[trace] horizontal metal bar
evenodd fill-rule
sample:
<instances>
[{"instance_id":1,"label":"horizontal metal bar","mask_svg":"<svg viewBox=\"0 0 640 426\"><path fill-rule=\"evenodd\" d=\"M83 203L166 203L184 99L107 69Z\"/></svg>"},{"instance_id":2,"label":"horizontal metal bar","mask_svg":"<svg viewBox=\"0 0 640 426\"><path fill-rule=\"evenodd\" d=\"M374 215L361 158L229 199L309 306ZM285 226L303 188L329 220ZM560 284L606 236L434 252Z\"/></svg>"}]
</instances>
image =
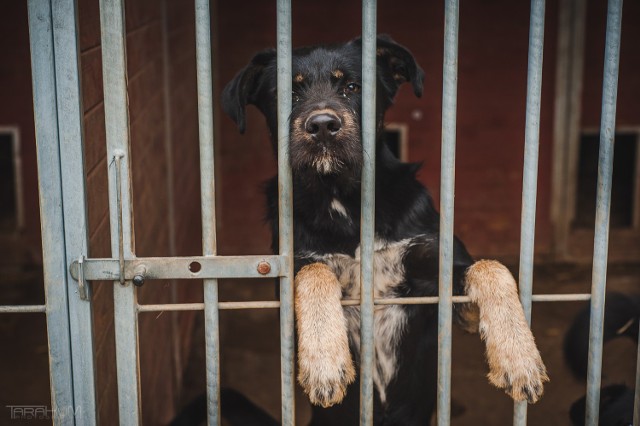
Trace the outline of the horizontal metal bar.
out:
<instances>
[{"instance_id":1,"label":"horizontal metal bar","mask_svg":"<svg viewBox=\"0 0 640 426\"><path fill-rule=\"evenodd\" d=\"M46 312L46 305L6 305L4 306L0 306L0 313L42 313Z\"/></svg>"},{"instance_id":2,"label":"horizontal metal bar","mask_svg":"<svg viewBox=\"0 0 640 426\"><path fill-rule=\"evenodd\" d=\"M147 304L137 305L137 312L147 312L170 311L199 311L204 310L205 303L183 303L179 304Z\"/></svg>"},{"instance_id":3,"label":"horizontal metal bar","mask_svg":"<svg viewBox=\"0 0 640 426\"><path fill-rule=\"evenodd\" d=\"M137 312L176 311L195 311L204 309L204 303L186 303L182 304L152 304L138 305ZM280 301L244 301L240 302L219 302L218 307L223 310L252 309L271 309L280 307ZM440 299L437 297L407 297L403 298L380 298L374 299L374 305L404 305L437 304ZM532 301L537 302L557 302L586 301L590 300L591 294L538 294L532 296ZM341 301L341 306L360 306L360 299L345 299ZM472 302L468 296L452 296L452 303L467 303Z\"/></svg>"},{"instance_id":4,"label":"horizontal metal bar","mask_svg":"<svg viewBox=\"0 0 640 426\"><path fill-rule=\"evenodd\" d=\"M138 305L138 312L176 311L193 311L204 310L205 304L203 303L185 303L183 304L152 304ZM241 302L218 302L218 309L225 310L254 309L280 308L280 301L243 301Z\"/></svg>"},{"instance_id":5,"label":"horizontal metal bar","mask_svg":"<svg viewBox=\"0 0 640 426\"><path fill-rule=\"evenodd\" d=\"M216 256L170 257L157 257L125 259L124 268L125 280L131 280L137 275L143 274L144 279L200 279L223 278L270 278L283 276L286 272L286 256L268 255L266 256ZM120 269L118 259L103 258L105 259L83 259L84 280L120 280ZM70 267L71 274L74 279L78 280L78 262L74 261Z\"/></svg>"},{"instance_id":6,"label":"horizontal metal bar","mask_svg":"<svg viewBox=\"0 0 640 426\"><path fill-rule=\"evenodd\" d=\"M532 301L537 302L555 302L578 301L589 301L591 298L591 294L587 293L588 294L542 294L532 295Z\"/></svg>"}]
</instances>

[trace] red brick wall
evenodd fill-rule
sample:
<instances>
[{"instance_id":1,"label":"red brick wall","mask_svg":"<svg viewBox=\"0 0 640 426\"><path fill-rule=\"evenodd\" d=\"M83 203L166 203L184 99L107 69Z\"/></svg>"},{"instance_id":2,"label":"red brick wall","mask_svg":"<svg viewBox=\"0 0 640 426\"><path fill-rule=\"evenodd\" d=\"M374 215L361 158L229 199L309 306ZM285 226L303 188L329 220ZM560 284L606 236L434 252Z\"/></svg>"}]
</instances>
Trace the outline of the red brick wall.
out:
<instances>
[{"instance_id":1,"label":"red brick wall","mask_svg":"<svg viewBox=\"0 0 640 426\"><path fill-rule=\"evenodd\" d=\"M146 256L193 255L201 252L200 238L199 191L193 5L179 0L126 0L127 51L131 131L136 254ZM4 58L0 63L0 125L18 126L21 134L26 223L23 241L37 259L41 253L35 145L26 1L0 2L0 50ZM86 182L87 186L90 256L111 257L107 186L107 168L98 0L80 0L79 13ZM145 424L164 424L173 416L181 385L181 374L190 350L194 313L168 314L141 314L139 327L143 417ZM94 283L93 299L98 416L103 424L116 424L118 415L113 314L113 282ZM139 293L139 300L144 303L163 303L201 300L201 287L193 283L147 283ZM164 80L163 32L167 36L168 82ZM175 215L170 228L169 203L173 203ZM165 3L168 9L166 23L162 18L162 8ZM175 232L175 244L170 244L170 230ZM169 165L173 166L173 180L168 179ZM167 117L164 99L168 100Z\"/></svg>"},{"instance_id":2,"label":"red brick wall","mask_svg":"<svg viewBox=\"0 0 640 426\"><path fill-rule=\"evenodd\" d=\"M529 9L527 2L499 1L463 4L460 9L459 66L455 219L455 231L465 242L474 255L514 258L519 249L520 220L525 112ZM387 115L387 121L405 123L409 129L409 161L425 161L419 177L438 201L439 193L442 84L443 8L440 2L413 2L410 7L399 7L397 2L381 1L378 6L378 32L388 34L411 50L426 73L424 96L418 100L408 88L401 90L394 106ZM265 210L258 184L274 172L274 163L262 118L253 107L249 107L247 133L241 137L228 117L221 118L221 163L225 230L220 245L228 244L229 250L248 252L268 250L268 231L261 221ZM251 1L239 9L233 1L220 1L219 48L221 85L228 82L256 51L275 45L275 7L269 2ZM547 8L540 142L536 251L547 254L550 249L550 182L555 61L556 2L549 2ZM293 41L295 46L348 40L360 32L361 12L359 3L327 0L320 3L304 2L293 6ZM251 32L251 37L238 37L239 28ZM411 118L414 111L420 114L420 119ZM226 240L227 230L234 233Z\"/></svg>"},{"instance_id":3,"label":"red brick wall","mask_svg":"<svg viewBox=\"0 0 640 426\"><path fill-rule=\"evenodd\" d=\"M200 253L199 181L198 169L194 39L193 9L177 0L167 0L167 22L163 21L162 6L166 3L153 0L127 0L126 4L127 62L135 239L135 251L138 256L194 255ZM105 138L99 12L97 0L82 0L79 5L83 100L84 104L85 146L91 255L95 257L111 257L110 249ZM178 399L183 362L188 354L194 313L140 314L139 324L141 384L143 419L146 424L164 424L174 415L174 405ZM113 282L94 283L94 328L95 334L99 417L104 424L115 423L117 416L117 386L115 368L115 339L113 325ZM139 303L165 303L199 300L201 291L194 283L149 282L139 292ZM165 82L163 33L167 38L168 78ZM176 211L172 229L170 225L169 206L172 201ZM170 242L171 229L175 230L175 244L172 249ZM173 166L173 180L167 175Z\"/></svg>"}]
</instances>

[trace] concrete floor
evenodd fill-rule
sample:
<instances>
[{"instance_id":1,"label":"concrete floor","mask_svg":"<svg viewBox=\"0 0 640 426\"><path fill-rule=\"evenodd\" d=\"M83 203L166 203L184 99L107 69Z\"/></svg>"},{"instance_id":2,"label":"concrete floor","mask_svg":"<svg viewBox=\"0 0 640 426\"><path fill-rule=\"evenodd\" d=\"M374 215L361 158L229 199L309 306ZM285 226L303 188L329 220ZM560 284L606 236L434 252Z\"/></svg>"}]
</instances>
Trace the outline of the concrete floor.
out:
<instances>
[{"instance_id":1,"label":"concrete floor","mask_svg":"<svg viewBox=\"0 0 640 426\"><path fill-rule=\"evenodd\" d=\"M279 347L278 310L221 311L221 342L222 384L239 390L278 419L280 411ZM0 369L0 425L11 424L8 405L50 405L46 328L44 314L3 314L0 320ZM529 425L568 425L568 411L571 404L585 393L585 385L573 379L563 362L561 348L564 333L578 311L586 304L582 302L535 303L533 311L533 329L551 378L541 402L529 408ZM469 335L454 328L452 385L453 425L509 425L512 417L512 402L504 393L491 387L486 380L487 367L484 361L483 347L477 335ZM538 266L535 271L534 292L539 293L588 292L590 287L590 266ZM26 268L0 270L0 304L43 303L42 278L38 270ZM619 340L605 346L602 384L624 383L633 388L636 356L636 348L632 342ZM197 326L194 346L181 397L185 403L204 391L204 329ZM274 299L274 290L271 282L228 281L221 283L221 300ZM640 265L609 266L608 289L627 293L640 292ZM296 403L298 424L307 424L309 417L309 406L305 396L298 390ZM35 424L50 424L50 421L40 421Z\"/></svg>"}]
</instances>

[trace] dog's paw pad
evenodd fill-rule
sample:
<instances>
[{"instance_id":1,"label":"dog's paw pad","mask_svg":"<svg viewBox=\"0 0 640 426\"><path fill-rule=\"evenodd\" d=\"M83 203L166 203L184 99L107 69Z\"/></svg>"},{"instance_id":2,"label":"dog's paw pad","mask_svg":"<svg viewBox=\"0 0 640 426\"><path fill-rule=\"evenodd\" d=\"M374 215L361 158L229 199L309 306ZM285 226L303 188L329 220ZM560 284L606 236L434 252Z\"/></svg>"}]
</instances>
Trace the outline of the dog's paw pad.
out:
<instances>
[{"instance_id":1,"label":"dog's paw pad","mask_svg":"<svg viewBox=\"0 0 640 426\"><path fill-rule=\"evenodd\" d=\"M351 358L349 361L336 366L326 362L314 366L310 365L305 366L301 365L298 377L299 382L305 392L309 397L311 403L326 408L339 403L342 401L346 393L347 386L355 380L355 370Z\"/></svg>"}]
</instances>

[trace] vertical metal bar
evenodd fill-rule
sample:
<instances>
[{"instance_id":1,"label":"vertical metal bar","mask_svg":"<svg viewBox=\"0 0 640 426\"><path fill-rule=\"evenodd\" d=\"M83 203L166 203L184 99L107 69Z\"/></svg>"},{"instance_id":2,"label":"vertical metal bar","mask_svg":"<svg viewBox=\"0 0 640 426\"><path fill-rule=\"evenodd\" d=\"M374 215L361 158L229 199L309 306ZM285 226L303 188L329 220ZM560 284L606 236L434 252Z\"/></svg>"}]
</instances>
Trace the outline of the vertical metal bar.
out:
<instances>
[{"instance_id":1,"label":"vertical metal bar","mask_svg":"<svg viewBox=\"0 0 640 426\"><path fill-rule=\"evenodd\" d=\"M55 425L75 425L74 416L69 414L68 407L74 407L71 342L68 306L68 296L66 288L67 272L64 245L64 229L62 204L61 170L58 140L58 133L53 35L51 4L49 0L29 0L28 7L35 125L37 148L39 194L43 256L43 266L45 290L52 405Z\"/></svg>"},{"instance_id":2,"label":"vertical metal bar","mask_svg":"<svg viewBox=\"0 0 640 426\"><path fill-rule=\"evenodd\" d=\"M65 222L71 226L65 226L66 257L69 264L80 256L88 256L88 228L83 147L83 115L81 94L77 14L77 3L73 0L57 0L53 4L54 44L55 54L59 137L63 193L63 206ZM77 408L75 415L78 424L89 425L96 424L96 404L92 309L89 286L84 294L80 293L69 272L68 279L69 307L74 379L74 401Z\"/></svg>"},{"instance_id":3,"label":"vertical metal bar","mask_svg":"<svg viewBox=\"0 0 640 426\"><path fill-rule=\"evenodd\" d=\"M280 303L281 375L282 411L282 425L295 425L295 409L294 392L295 388L294 369L294 290L293 253L292 178L289 157L289 117L292 105L291 97L292 85L291 0L277 0L277 67L278 75L277 79L278 97L277 101L278 109L278 180L279 214L279 254L287 257L286 274L280 280Z\"/></svg>"},{"instance_id":4,"label":"vertical metal bar","mask_svg":"<svg viewBox=\"0 0 640 426\"><path fill-rule=\"evenodd\" d=\"M100 0L100 18L102 41L102 54L105 116L109 181L109 204L112 254L120 251L120 238L125 258L133 258L133 236L130 167L129 117L128 113L126 65L126 41L123 0ZM137 298L135 288L129 280L122 285L118 282L114 283L114 308L119 412L121 425L140 425L140 396L138 338L138 318L136 310ZM118 226L120 214L122 225ZM122 194L118 198L118 189Z\"/></svg>"},{"instance_id":5,"label":"vertical metal bar","mask_svg":"<svg viewBox=\"0 0 640 426\"><path fill-rule=\"evenodd\" d=\"M528 63L526 115L525 136L525 150L523 172L523 183L521 225L520 263L519 272L520 299L523 306L527 321L531 324L531 301L533 278L535 227L538 163L541 89L542 79L545 0L532 0L531 5ZM514 403L514 426L526 426L527 418L527 405L525 401Z\"/></svg>"},{"instance_id":6,"label":"vertical metal bar","mask_svg":"<svg viewBox=\"0 0 640 426\"><path fill-rule=\"evenodd\" d=\"M373 267L375 224L375 190L376 126L376 47L377 38L376 19L377 4L376 0L363 0L362 7L362 91L362 128L364 159L362 172L361 195L361 290L360 311L361 315L360 334L360 425L373 425L373 379L374 357L374 301L373 287L374 274Z\"/></svg>"},{"instance_id":7,"label":"vertical metal bar","mask_svg":"<svg viewBox=\"0 0 640 426\"><path fill-rule=\"evenodd\" d=\"M438 368L437 421L439 426L449 425L450 419L451 346L452 308L453 241L455 165L457 88L458 24L459 9L458 0L445 0L445 19L443 87L442 126L441 179L440 204L441 215L440 220L439 285L438 320Z\"/></svg>"},{"instance_id":8,"label":"vertical metal bar","mask_svg":"<svg viewBox=\"0 0 640 426\"><path fill-rule=\"evenodd\" d=\"M213 92L212 75L210 9L209 0L196 0L195 6L196 18L196 51L198 107L200 161L201 189L202 241L204 256L210 256L216 255L216 232L214 154ZM220 413L219 337L218 284L216 279L204 280L206 363L206 373L208 402L207 406L208 420L208 425L220 425Z\"/></svg>"},{"instance_id":9,"label":"vertical metal bar","mask_svg":"<svg viewBox=\"0 0 640 426\"><path fill-rule=\"evenodd\" d=\"M171 97L169 31L169 21L167 0L161 0L161 7L163 63L162 69L163 81L164 142L165 156L167 162L166 169L167 199L167 228L169 243L169 255L173 257L177 256L176 241L175 204L173 151ZM171 319L172 347L175 383L182 383L183 371L180 323L180 312L171 312ZM170 299L172 304L178 303L178 285L176 280L169 280L171 292Z\"/></svg>"},{"instance_id":10,"label":"vertical metal bar","mask_svg":"<svg viewBox=\"0 0 640 426\"><path fill-rule=\"evenodd\" d=\"M595 229L593 266L589 353L588 359L586 424L592 426L598 424L601 376L604 312L609 232L609 219L611 195L617 92L622 8L622 0L609 0L608 6L601 120Z\"/></svg>"},{"instance_id":11,"label":"vertical metal bar","mask_svg":"<svg viewBox=\"0 0 640 426\"><path fill-rule=\"evenodd\" d=\"M639 341L637 352L636 375L636 381L634 399L634 407L633 426L640 426L640 330L639 332L639 336L638 343Z\"/></svg>"}]
</instances>

